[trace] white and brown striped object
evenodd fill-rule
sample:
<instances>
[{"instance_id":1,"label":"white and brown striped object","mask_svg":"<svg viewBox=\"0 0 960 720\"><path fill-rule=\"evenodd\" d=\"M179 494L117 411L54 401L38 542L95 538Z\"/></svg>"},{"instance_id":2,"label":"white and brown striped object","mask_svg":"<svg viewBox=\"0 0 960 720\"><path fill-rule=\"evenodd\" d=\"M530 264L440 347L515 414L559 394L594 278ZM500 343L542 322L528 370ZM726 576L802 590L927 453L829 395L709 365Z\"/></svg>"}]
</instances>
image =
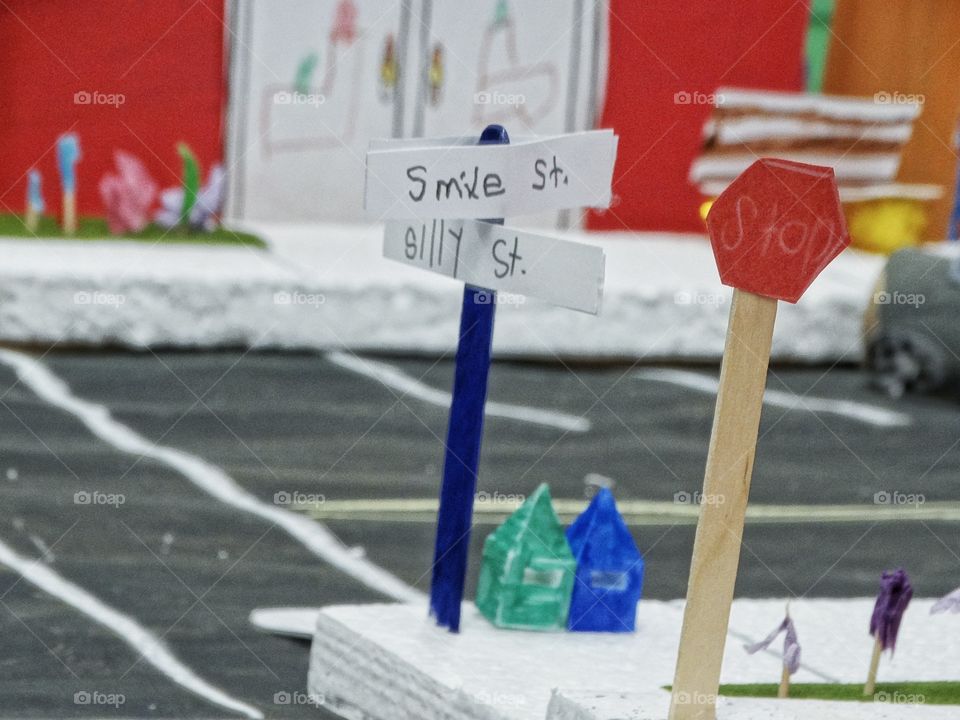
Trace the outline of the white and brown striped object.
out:
<instances>
[{"instance_id":1,"label":"white and brown striped object","mask_svg":"<svg viewBox=\"0 0 960 720\"><path fill-rule=\"evenodd\" d=\"M894 184L903 148L911 136L914 122L921 110L920 104L904 96L880 94L873 98L865 98L721 88L715 93L715 109L705 125L703 151L691 166L690 178L706 196L715 197L736 177L760 157L773 157L833 167L843 200L854 202L868 196L930 198L939 194L941 188L932 186L906 186Z\"/></svg>"}]
</instances>

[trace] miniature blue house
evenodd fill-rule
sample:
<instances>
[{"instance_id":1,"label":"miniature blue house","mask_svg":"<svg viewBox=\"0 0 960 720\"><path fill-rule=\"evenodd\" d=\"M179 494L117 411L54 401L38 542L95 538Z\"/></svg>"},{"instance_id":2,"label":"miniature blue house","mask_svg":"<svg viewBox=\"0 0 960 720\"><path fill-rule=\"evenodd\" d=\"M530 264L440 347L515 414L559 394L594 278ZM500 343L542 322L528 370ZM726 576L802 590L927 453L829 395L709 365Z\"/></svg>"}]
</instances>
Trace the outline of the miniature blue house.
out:
<instances>
[{"instance_id":1,"label":"miniature blue house","mask_svg":"<svg viewBox=\"0 0 960 720\"><path fill-rule=\"evenodd\" d=\"M568 629L572 631L603 632L632 632L635 628L636 605L641 596L644 568L643 559L629 531L616 506L613 495L608 488L601 488L587 508L568 529L566 535L577 564L576 575L568 617Z\"/></svg>"},{"instance_id":2,"label":"miniature blue house","mask_svg":"<svg viewBox=\"0 0 960 720\"><path fill-rule=\"evenodd\" d=\"M563 530L553 508L548 486L543 483L505 522L486 538L483 549L483 558L478 584L476 606L497 627L531 630L564 630L566 626L576 564L570 550Z\"/></svg>"}]
</instances>

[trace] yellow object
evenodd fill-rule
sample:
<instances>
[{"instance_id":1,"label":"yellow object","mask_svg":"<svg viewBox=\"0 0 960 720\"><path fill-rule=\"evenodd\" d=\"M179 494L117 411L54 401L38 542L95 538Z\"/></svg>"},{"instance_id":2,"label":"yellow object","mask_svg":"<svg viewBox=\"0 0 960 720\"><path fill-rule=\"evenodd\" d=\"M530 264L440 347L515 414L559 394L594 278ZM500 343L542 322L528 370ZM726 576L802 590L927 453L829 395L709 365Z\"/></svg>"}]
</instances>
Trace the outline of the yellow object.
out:
<instances>
[{"instance_id":1,"label":"yellow object","mask_svg":"<svg viewBox=\"0 0 960 720\"><path fill-rule=\"evenodd\" d=\"M890 198L846 205L845 210L852 246L872 252L888 255L900 249L920 244L928 219L922 202L899 198Z\"/></svg>"},{"instance_id":2,"label":"yellow object","mask_svg":"<svg viewBox=\"0 0 960 720\"><path fill-rule=\"evenodd\" d=\"M701 218L705 223L708 214L714 202L714 198L703 202L700 206L699 210Z\"/></svg>"},{"instance_id":3,"label":"yellow object","mask_svg":"<svg viewBox=\"0 0 960 720\"><path fill-rule=\"evenodd\" d=\"M397 65L394 46L394 39L392 35L388 35L385 39L384 48L380 70L380 79L383 90L394 90L397 79Z\"/></svg>"},{"instance_id":4,"label":"yellow object","mask_svg":"<svg viewBox=\"0 0 960 720\"><path fill-rule=\"evenodd\" d=\"M432 104L437 105L440 100L444 77L443 55L441 46L439 44L434 47L430 68L428 75L431 100Z\"/></svg>"}]
</instances>

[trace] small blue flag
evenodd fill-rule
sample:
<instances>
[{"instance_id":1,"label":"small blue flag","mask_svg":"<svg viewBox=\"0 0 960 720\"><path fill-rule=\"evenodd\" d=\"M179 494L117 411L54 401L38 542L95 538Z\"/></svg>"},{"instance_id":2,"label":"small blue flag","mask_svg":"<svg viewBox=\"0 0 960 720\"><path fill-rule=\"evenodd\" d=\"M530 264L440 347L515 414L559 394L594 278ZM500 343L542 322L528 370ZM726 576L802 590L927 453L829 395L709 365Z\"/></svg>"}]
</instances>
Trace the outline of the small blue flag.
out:
<instances>
[{"instance_id":1,"label":"small blue flag","mask_svg":"<svg viewBox=\"0 0 960 720\"><path fill-rule=\"evenodd\" d=\"M41 214L45 209L45 205L42 193L42 177L39 171L35 169L31 169L28 174L28 179L27 200L29 207Z\"/></svg>"},{"instance_id":2,"label":"small blue flag","mask_svg":"<svg viewBox=\"0 0 960 720\"><path fill-rule=\"evenodd\" d=\"M57 146L57 158L61 180L62 192L74 192L76 183L75 165L80 158L80 148L77 136L73 133L67 133L58 137Z\"/></svg>"}]
</instances>

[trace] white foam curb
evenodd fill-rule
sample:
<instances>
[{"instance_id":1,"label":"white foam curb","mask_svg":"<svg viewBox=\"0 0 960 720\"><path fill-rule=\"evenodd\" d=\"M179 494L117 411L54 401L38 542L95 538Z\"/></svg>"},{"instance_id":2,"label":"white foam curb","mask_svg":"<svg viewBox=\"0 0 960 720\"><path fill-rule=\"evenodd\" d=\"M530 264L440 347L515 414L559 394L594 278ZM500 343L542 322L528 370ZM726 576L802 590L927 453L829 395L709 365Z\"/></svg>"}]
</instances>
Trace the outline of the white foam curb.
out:
<instances>
[{"instance_id":1,"label":"white foam curb","mask_svg":"<svg viewBox=\"0 0 960 720\"><path fill-rule=\"evenodd\" d=\"M200 348L233 346L312 350L384 351L435 355L453 350L457 339L461 283L381 258L382 226L372 225L268 225L249 226L269 242L270 251L241 247L101 241L0 240L0 341L10 342ZM606 289L599 318L530 300L499 305L494 350L500 357L571 358L718 359L722 352L730 294L719 282L710 247L704 237L646 233L557 233L562 237L603 246L607 256ZM861 318L884 260L880 258L848 251L828 268L798 305L782 304L772 351L775 359L816 362L859 357Z\"/></svg>"},{"instance_id":2,"label":"white foam curb","mask_svg":"<svg viewBox=\"0 0 960 720\"><path fill-rule=\"evenodd\" d=\"M481 617L472 604L464 604L462 632L457 636L435 626L421 604L326 607L317 615L307 691L325 698L326 707L347 718L371 717L380 720L428 720L451 717L508 720L543 720L555 689L564 699L550 717L559 720L588 719L665 718L669 696L661 689L672 683L684 602L643 600L638 607L636 634L532 633L498 630ZM803 665L794 678L796 683L829 681L859 683L864 679L872 644L867 629L873 600L799 600L790 602L803 650ZM960 645L951 641L959 617L927 615L934 600L915 599L905 616L895 657L882 660L879 681L954 680L960 663ZM776 683L780 676L779 647L749 657L742 644L762 638L783 618L785 600L737 599L734 604L721 679L722 683ZM824 715L807 714L807 701L780 703L749 699L723 699L721 718L922 718L956 717L956 708L908 707L900 703L874 703L874 714L861 715L859 703L828 703ZM605 699L594 709L571 710L571 703L590 696Z\"/></svg>"},{"instance_id":3,"label":"white foam curb","mask_svg":"<svg viewBox=\"0 0 960 720\"><path fill-rule=\"evenodd\" d=\"M320 612L320 608L295 607L280 607L278 608L259 608L252 610L249 616L249 622L257 629L267 633L285 637L304 639L312 639L316 625L317 617Z\"/></svg>"}]
</instances>

